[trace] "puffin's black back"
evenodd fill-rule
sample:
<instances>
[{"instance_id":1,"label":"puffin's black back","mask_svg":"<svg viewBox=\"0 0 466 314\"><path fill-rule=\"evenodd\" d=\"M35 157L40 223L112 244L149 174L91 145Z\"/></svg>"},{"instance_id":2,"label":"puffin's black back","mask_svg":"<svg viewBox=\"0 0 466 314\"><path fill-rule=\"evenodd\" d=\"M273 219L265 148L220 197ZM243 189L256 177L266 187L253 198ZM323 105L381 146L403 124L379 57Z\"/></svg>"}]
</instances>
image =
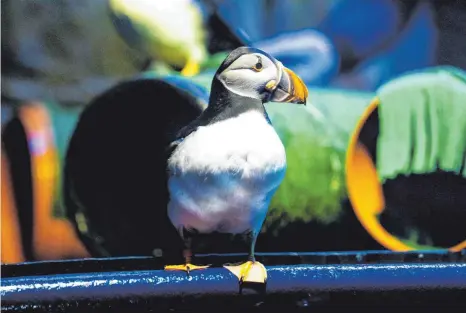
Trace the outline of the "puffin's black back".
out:
<instances>
[{"instance_id":1,"label":"puffin's black back","mask_svg":"<svg viewBox=\"0 0 466 314\"><path fill-rule=\"evenodd\" d=\"M96 256L109 255L113 256L150 255L155 248L162 248L166 252L172 252L177 256L181 257L180 251L183 247L179 236L167 217L167 195L166 148L179 130L197 117L203 111L195 98L163 81L154 79L144 79L122 83L94 100L83 113L72 137L66 158L64 181L64 201L70 218L88 249ZM86 226L80 228L82 217L85 217Z\"/></svg>"}]
</instances>

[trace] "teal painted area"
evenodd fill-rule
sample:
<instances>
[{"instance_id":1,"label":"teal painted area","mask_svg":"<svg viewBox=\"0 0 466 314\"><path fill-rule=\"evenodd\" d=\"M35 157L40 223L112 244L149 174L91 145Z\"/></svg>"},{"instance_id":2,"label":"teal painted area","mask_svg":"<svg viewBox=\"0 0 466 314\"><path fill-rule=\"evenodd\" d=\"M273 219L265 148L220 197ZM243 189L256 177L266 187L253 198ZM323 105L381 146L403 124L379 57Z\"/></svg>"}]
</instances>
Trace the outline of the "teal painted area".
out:
<instances>
[{"instance_id":1,"label":"teal painted area","mask_svg":"<svg viewBox=\"0 0 466 314\"><path fill-rule=\"evenodd\" d=\"M69 107L65 107L53 102L45 103L51 118L55 142L59 159L59 165L60 169L56 189L54 192L56 200L53 210L54 216L59 217L65 216L65 210L61 200L62 173L65 157L69 142L79 119L80 114L84 108L79 106Z\"/></svg>"}]
</instances>

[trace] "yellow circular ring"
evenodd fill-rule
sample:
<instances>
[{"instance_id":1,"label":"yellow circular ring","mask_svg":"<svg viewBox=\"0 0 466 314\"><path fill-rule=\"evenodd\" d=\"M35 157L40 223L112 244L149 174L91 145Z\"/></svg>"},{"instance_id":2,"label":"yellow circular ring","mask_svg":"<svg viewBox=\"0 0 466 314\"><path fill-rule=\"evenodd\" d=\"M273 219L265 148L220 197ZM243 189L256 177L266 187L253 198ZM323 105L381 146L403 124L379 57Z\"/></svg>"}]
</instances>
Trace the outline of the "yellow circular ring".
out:
<instances>
[{"instance_id":1,"label":"yellow circular ring","mask_svg":"<svg viewBox=\"0 0 466 314\"><path fill-rule=\"evenodd\" d=\"M377 171L373 161L366 148L363 144L358 141L360 133L367 120L374 111L380 105L380 100L376 96L363 113L356 126L354 131L351 135L346 155L345 168L346 166L346 182L348 191L348 195L354 211L359 221L371 236L382 245L386 248L395 251L403 251L416 250L416 248L407 245L389 233L380 223L376 215L382 212L385 206L385 202L382 187L378 178ZM448 249L455 252L466 248L466 239L460 243Z\"/></svg>"}]
</instances>

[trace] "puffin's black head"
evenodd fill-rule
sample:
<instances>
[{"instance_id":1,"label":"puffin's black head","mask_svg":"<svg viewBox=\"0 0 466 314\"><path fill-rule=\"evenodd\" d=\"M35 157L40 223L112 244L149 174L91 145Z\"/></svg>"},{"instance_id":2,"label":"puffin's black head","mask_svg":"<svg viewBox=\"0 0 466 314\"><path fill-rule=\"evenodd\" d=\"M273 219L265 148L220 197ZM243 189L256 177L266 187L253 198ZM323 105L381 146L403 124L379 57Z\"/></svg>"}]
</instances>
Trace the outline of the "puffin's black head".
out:
<instances>
[{"instance_id":1,"label":"puffin's black head","mask_svg":"<svg viewBox=\"0 0 466 314\"><path fill-rule=\"evenodd\" d=\"M238 95L261 100L263 104L270 101L275 102L283 102L305 104L308 94L307 88L301 79L292 71L285 67L277 60L265 52L256 48L246 47L239 47L231 52L217 70L214 79L220 81L225 88L231 92Z\"/></svg>"}]
</instances>

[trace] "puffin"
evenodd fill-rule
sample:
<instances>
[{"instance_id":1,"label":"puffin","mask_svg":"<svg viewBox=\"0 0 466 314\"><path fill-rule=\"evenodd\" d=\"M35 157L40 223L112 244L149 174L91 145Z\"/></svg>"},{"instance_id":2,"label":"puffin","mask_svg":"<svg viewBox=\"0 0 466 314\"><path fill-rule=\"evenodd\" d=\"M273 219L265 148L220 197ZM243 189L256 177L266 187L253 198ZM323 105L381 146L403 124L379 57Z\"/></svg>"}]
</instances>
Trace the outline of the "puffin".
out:
<instances>
[{"instance_id":1,"label":"puffin","mask_svg":"<svg viewBox=\"0 0 466 314\"><path fill-rule=\"evenodd\" d=\"M193 260L192 243L196 235L218 233L242 236L249 248L248 260L235 265L223 265L238 277L240 285L248 282L265 284L267 279L266 267L255 259L255 244L266 216L271 199L284 178L287 166L285 149L268 116L264 104L268 102L299 104L305 105L308 94L308 88L297 75L269 54L259 49L250 47L240 47L231 51L217 70L213 78L208 106L199 116L177 132L167 149L167 181L169 198L167 205L167 212L169 220L181 238L184 245L183 257L184 264L164 266L164 270L189 272L205 269L209 265L196 265Z\"/></svg>"},{"instance_id":2,"label":"puffin","mask_svg":"<svg viewBox=\"0 0 466 314\"><path fill-rule=\"evenodd\" d=\"M172 80L179 80L175 75L165 79L144 77L122 82L97 97L84 108L70 139L64 162L62 196L67 216L90 255L99 257L136 256L154 256L150 266L176 272L200 272L209 266L198 262L204 258L194 254L211 252L238 251L245 247L249 252L247 259L222 265L238 277L240 291L246 286L264 289L267 278L265 267L255 259L255 244L268 210L271 199L284 178L287 164L285 149L268 116L264 104L271 102L287 104L305 104L309 92L298 76L265 51L244 46L231 50L213 75L210 92L197 90L202 97L192 97L194 83L182 79L175 90ZM161 115L159 103L167 103Z\"/></svg>"}]
</instances>

